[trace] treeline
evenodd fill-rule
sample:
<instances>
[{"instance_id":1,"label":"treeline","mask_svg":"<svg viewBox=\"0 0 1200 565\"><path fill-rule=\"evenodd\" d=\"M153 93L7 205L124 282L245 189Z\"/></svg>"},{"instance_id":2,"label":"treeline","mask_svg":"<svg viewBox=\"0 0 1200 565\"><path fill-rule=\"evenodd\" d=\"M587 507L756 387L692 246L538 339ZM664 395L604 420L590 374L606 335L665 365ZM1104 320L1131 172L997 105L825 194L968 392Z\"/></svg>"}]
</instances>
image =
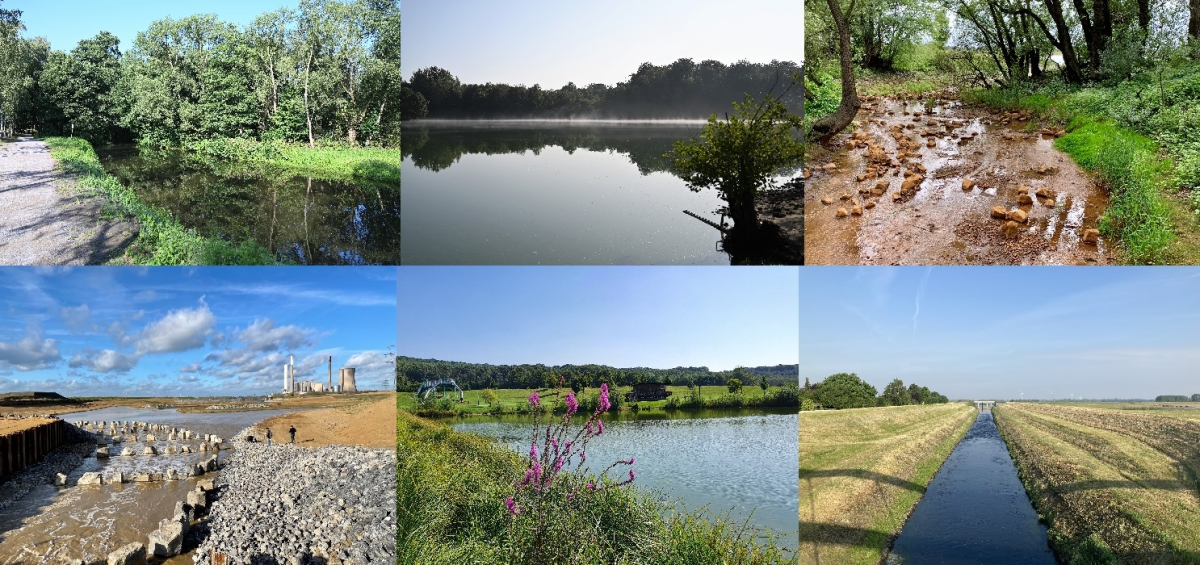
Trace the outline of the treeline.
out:
<instances>
[{"instance_id":1,"label":"treeline","mask_svg":"<svg viewBox=\"0 0 1200 565\"><path fill-rule=\"evenodd\" d=\"M855 374L840 373L828 377L823 381L811 384L806 377L804 387L800 390L801 410L898 406L920 404L937 404L950 402L946 396L914 383L906 387L901 379L895 379L886 386L882 393L878 393L875 387L864 381Z\"/></svg>"},{"instance_id":2,"label":"treeline","mask_svg":"<svg viewBox=\"0 0 1200 565\"><path fill-rule=\"evenodd\" d=\"M786 89L801 68L793 62L774 60L767 64L757 64L742 60L728 66L712 59L697 63L686 57L669 64L660 66L645 62L625 81L613 86L596 83L581 88L572 82L558 89L543 89L540 85L464 84L448 70L433 66L418 70L402 86L402 114L404 118L558 118L581 117L612 118L702 118L728 111L732 102L741 101L747 93L758 100L770 91L779 97ZM791 88L784 98L785 103L802 104L801 88Z\"/></svg>"},{"instance_id":3,"label":"treeline","mask_svg":"<svg viewBox=\"0 0 1200 565\"><path fill-rule=\"evenodd\" d=\"M748 385L759 382L765 377L769 385L782 386L790 384L794 387L798 377L798 365L784 365L736 368L730 371L711 371L706 367L678 367L670 369L639 368L619 368L596 364L547 366L540 364L502 365L482 364L396 356L396 391L413 391L422 381L441 378L453 378L463 389L502 389L527 388L536 389L557 387L561 376L563 386L572 388L577 385L583 388L597 387L603 383L619 386L629 386L642 383L661 383L671 385L726 386L731 378L738 378L740 382Z\"/></svg>"},{"instance_id":4,"label":"treeline","mask_svg":"<svg viewBox=\"0 0 1200 565\"><path fill-rule=\"evenodd\" d=\"M76 135L95 143L136 141L161 146L177 146L206 139L243 138L261 141L302 142L314 147L318 142L399 146L400 120L400 6L397 0L301 0L298 7L264 14L242 29L211 14L157 20L123 53L118 38L106 31L82 41L69 52L54 50L44 38L23 39L20 11L0 10L0 117L7 132L35 131L40 135Z\"/></svg>"},{"instance_id":5,"label":"treeline","mask_svg":"<svg viewBox=\"0 0 1200 565\"><path fill-rule=\"evenodd\" d=\"M1184 395L1160 395L1155 398L1155 401L1160 402L1200 402L1200 394L1194 394L1190 396Z\"/></svg>"}]
</instances>

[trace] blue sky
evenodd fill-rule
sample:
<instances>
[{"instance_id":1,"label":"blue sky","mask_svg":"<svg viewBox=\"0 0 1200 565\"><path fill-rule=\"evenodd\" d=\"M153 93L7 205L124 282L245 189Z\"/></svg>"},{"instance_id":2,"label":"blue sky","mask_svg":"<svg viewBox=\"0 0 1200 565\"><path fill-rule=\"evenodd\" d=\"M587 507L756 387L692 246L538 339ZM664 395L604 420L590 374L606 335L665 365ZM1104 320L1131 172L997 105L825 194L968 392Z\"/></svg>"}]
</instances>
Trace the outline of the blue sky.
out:
<instances>
[{"instance_id":1,"label":"blue sky","mask_svg":"<svg viewBox=\"0 0 1200 565\"><path fill-rule=\"evenodd\" d=\"M406 267L400 270L398 285L398 355L493 364L541 363L546 365L595 363L621 367L707 366L714 371L738 367L797 363L797 269L792 267L743 268L711 267Z\"/></svg>"},{"instance_id":2,"label":"blue sky","mask_svg":"<svg viewBox=\"0 0 1200 565\"><path fill-rule=\"evenodd\" d=\"M299 3L294 0L76 0L5 0L3 8L23 11L22 20L26 26L25 37L47 37L53 49L71 51L80 40L92 37L103 31L108 31L120 38L122 53L132 46L138 32L146 30L153 21L169 17L177 19L195 14L217 14L222 20L242 26L250 23L259 15L284 7L295 8Z\"/></svg>"},{"instance_id":3,"label":"blue sky","mask_svg":"<svg viewBox=\"0 0 1200 565\"><path fill-rule=\"evenodd\" d=\"M893 378L925 385L952 398L1071 398L1152 398L1161 394L1200 394L1200 267L1096 268L1048 267L932 267L803 268L800 278L801 314L800 375L815 382L837 372L854 372L881 390Z\"/></svg>"},{"instance_id":4,"label":"blue sky","mask_svg":"<svg viewBox=\"0 0 1200 565\"><path fill-rule=\"evenodd\" d=\"M557 89L571 80L581 87L597 82L612 85L629 77L641 63L667 64L680 58L713 59L729 64L741 59L764 64L774 59L801 62L803 55L803 2L796 0L746 0L739 2L708 0L627 0L591 1L523 0L519 2L496 2L488 0L411 0L404 5L402 66L407 79L418 69L439 65L469 83L499 82Z\"/></svg>"},{"instance_id":5,"label":"blue sky","mask_svg":"<svg viewBox=\"0 0 1200 565\"><path fill-rule=\"evenodd\" d=\"M297 380L327 380L327 355L333 355L334 369L354 365L359 389L377 389L394 375L389 349L395 342L396 268L255 267L157 268L109 267L65 268L0 267L0 391L55 391L68 396L193 396L262 394L282 389L283 366L289 354L295 356Z\"/></svg>"}]
</instances>

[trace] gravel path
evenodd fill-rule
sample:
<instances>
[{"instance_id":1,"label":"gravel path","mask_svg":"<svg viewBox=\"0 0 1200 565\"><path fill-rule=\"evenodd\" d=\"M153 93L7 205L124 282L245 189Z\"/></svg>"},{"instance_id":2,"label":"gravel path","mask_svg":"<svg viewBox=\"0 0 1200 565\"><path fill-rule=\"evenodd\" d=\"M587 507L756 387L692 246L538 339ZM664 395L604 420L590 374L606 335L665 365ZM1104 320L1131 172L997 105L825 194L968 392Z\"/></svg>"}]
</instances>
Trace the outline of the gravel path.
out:
<instances>
[{"instance_id":1,"label":"gravel path","mask_svg":"<svg viewBox=\"0 0 1200 565\"><path fill-rule=\"evenodd\" d=\"M245 430L232 440L235 452L216 478L217 500L211 506L208 536L194 554L195 564L207 565L210 550L227 553L229 563L305 565L311 563L348 564L395 563L395 451L342 446L328 446L311 449L284 444L247 443L244 439L249 430ZM250 432L262 438L261 430Z\"/></svg>"},{"instance_id":2,"label":"gravel path","mask_svg":"<svg viewBox=\"0 0 1200 565\"><path fill-rule=\"evenodd\" d=\"M16 141L0 145L0 265L82 265L102 262L131 241L134 231L128 223L100 219L100 198L81 198L71 194L74 190L72 182L55 173L55 163L45 142L22 136Z\"/></svg>"}]
</instances>

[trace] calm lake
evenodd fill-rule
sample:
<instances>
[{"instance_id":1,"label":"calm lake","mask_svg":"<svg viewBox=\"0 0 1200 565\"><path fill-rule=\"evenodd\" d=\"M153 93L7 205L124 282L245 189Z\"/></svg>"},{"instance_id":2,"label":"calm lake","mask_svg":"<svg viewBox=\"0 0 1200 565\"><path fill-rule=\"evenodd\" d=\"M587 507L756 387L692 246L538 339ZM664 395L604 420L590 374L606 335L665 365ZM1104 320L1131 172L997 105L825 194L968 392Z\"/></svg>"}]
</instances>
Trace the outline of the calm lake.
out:
<instances>
[{"instance_id":1,"label":"calm lake","mask_svg":"<svg viewBox=\"0 0 1200 565\"><path fill-rule=\"evenodd\" d=\"M690 191L682 180L668 172L668 164L662 157L677 140L688 139L701 130L704 121L637 122L548 120L444 121L406 121L402 142L404 264L730 264L729 256L720 249L720 233L713 227L685 214L685 210L719 223L722 203L715 190Z\"/></svg>"},{"instance_id":2,"label":"calm lake","mask_svg":"<svg viewBox=\"0 0 1200 565\"><path fill-rule=\"evenodd\" d=\"M205 236L252 237L272 251L279 260L301 264L350 265L361 264L400 264L400 188L366 183L324 180L284 172L265 166L216 161L179 151L139 149L131 144L95 148L103 168L125 185L131 187L143 202L169 211L184 224Z\"/></svg>"},{"instance_id":3,"label":"calm lake","mask_svg":"<svg viewBox=\"0 0 1200 565\"><path fill-rule=\"evenodd\" d=\"M618 459L635 458L636 485L661 492L669 500L679 500L689 511L707 507L710 513L725 514L738 523L750 517L750 524L773 531L776 544L794 550L798 545L798 482L796 476L798 456L798 417L796 413L765 413L732 415L725 413L680 414L668 420L660 416L613 419L605 418L605 433L588 444L588 466L598 466L597 472ZM528 417L503 416L471 419L453 426L457 430L491 437L523 454L528 454L533 421ZM631 468L621 466L621 473Z\"/></svg>"}]
</instances>

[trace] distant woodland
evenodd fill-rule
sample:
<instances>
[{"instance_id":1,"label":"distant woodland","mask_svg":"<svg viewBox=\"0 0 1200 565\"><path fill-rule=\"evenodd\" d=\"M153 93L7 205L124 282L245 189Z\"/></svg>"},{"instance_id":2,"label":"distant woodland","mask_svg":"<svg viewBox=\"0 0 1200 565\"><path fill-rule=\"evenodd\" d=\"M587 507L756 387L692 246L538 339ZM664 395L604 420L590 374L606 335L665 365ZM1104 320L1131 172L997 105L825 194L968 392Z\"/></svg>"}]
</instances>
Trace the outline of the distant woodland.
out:
<instances>
[{"instance_id":1,"label":"distant woodland","mask_svg":"<svg viewBox=\"0 0 1200 565\"><path fill-rule=\"evenodd\" d=\"M156 20L123 50L118 38L105 30L66 51L53 49L43 37L24 38L20 11L0 9L0 127L8 132L34 130L43 135L75 135L96 143L134 141L169 147L212 138L245 138L261 141L303 142L311 145L319 140L350 144L399 145L400 7L399 0L301 0L298 7L265 13L243 28L220 20L214 14Z\"/></svg>"},{"instance_id":2,"label":"distant woodland","mask_svg":"<svg viewBox=\"0 0 1200 565\"><path fill-rule=\"evenodd\" d=\"M409 81L401 83L402 118L596 118L633 119L702 118L729 111L732 102L741 101L747 93L760 101L769 91L778 96L787 89L793 75L801 70L795 62L774 60L766 64L757 64L742 60L728 66L712 59L695 63L692 59L682 58L668 65L658 66L645 62L625 81L612 86L597 83L581 87L572 82L558 89L543 89L540 85L464 84L448 70L436 66L417 70ZM783 100L790 106L799 109L802 102L801 88L793 87Z\"/></svg>"},{"instance_id":3,"label":"distant woodland","mask_svg":"<svg viewBox=\"0 0 1200 565\"><path fill-rule=\"evenodd\" d=\"M729 371L712 371L705 367L678 367L670 369L639 368L620 368L593 364L548 366L540 364L506 365L480 364L396 356L396 389L402 391L413 390L424 380L451 377L464 389L503 388L530 388L535 389L558 386L560 375L566 388L576 383L584 387L595 387L603 383L625 386L641 383L659 383L679 385L695 384L701 386L726 385L730 378L738 378L744 383L757 382L764 376L772 386L798 386L798 365L785 365L750 367L739 367Z\"/></svg>"}]
</instances>

